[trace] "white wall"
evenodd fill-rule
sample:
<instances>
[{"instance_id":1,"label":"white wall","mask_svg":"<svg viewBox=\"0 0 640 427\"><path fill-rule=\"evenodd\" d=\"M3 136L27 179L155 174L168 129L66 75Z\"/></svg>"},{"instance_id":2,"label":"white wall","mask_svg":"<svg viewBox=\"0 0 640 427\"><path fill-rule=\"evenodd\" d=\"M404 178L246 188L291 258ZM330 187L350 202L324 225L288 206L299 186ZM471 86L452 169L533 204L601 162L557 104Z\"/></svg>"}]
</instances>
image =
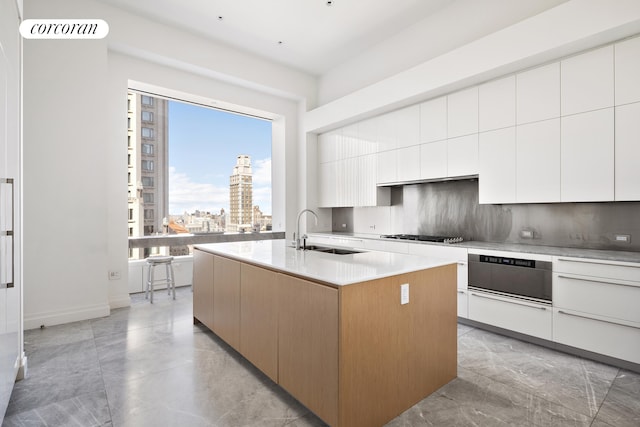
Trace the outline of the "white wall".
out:
<instances>
[{"instance_id":1,"label":"white wall","mask_svg":"<svg viewBox=\"0 0 640 427\"><path fill-rule=\"evenodd\" d=\"M295 225L299 191L297 173L306 174L305 166L298 163L298 147L304 143L299 118L304 110L303 100L315 98L315 79L299 72L255 58L89 0L30 0L25 6L26 17L101 18L110 24L110 35L103 41L32 41L25 43L25 80L24 107L25 123L25 328L30 328L107 315L110 309L128 304L126 144L126 93L130 80L170 90L270 112L274 118L274 137L282 136L286 143L273 145L274 188L273 201L274 228L291 233ZM121 271L121 280L108 281L108 270Z\"/></svg>"},{"instance_id":2,"label":"white wall","mask_svg":"<svg viewBox=\"0 0 640 427\"><path fill-rule=\"evenodd\" d=\"M620 39L640 32L640 2L636 0L617 0L612 3L599 0L572 0L506 28L471 42L439 56L387 77L309 111L305 117L305 129L309 132L322 132L394 109L428 99L501 76ZM368 75L366 63L361 63L359 79L366 80ZM325 82L324 91L330 91ZM345 79L351 77L347 72ZM421 49L417 43L415 49Z\"/></svg>"},{"instance_id":3,"label":"white wall","mask_svg":"<svg viewBox=\"0 0 640 427\"><path fill-rule=\"evenodd\" d=\"M318 104L322 105L415 66L515 23L568 0L515 1L511 0L457 0L426 18L330 70L320 77L318 88Z\"/></svg>"}]
</instances>

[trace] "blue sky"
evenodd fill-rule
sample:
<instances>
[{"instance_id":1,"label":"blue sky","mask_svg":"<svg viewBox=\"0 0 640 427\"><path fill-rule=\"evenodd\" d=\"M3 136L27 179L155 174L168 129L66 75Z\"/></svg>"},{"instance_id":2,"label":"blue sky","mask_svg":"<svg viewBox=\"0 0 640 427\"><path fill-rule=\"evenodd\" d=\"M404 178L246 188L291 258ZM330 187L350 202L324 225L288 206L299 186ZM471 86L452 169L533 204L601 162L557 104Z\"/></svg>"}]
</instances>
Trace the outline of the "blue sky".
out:
<instances>
[{"instance_id":1,"label":"blue sky","mask_svg":"<svg viewBox=\"0 0 640 427\"><path fill-rule=\"evenodd\" d=\"M172 216L197 210L219 212L222 207L228 212L229 208L229 180L238 154L247 154L251 156L253 176L253 205L259 205L263 213L271 214L271 122L186 103L169 101L169 211Z\"/></svg>"}]
</instances>

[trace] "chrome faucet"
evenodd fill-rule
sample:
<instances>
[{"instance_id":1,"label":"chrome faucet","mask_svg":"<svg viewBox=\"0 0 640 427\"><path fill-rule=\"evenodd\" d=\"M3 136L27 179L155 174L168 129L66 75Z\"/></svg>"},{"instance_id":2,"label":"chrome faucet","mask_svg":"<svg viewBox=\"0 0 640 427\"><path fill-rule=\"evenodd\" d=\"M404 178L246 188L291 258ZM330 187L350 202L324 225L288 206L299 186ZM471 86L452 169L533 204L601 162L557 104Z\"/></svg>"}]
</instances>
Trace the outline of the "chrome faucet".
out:
<instances>
[{"instance_id":1,"label":"chrome faucet","mask_svg":"<svg viewBox=\"0 0 640 427\"><path fill-rule=\"evenodd\" d=\"M304 236L300 236L300 221L301 217L304 212L308 212L314 215L315 219L315 223L317 226L318 221L318 217L316 213L313 211L309 209L303 209L299 214L297 220L297 233L294 237L296 244L295 246L296 250L301 250L304 245L304 241L305 241L307 237L306 233ZM303 245L301 245L301 240L303 241Z\"/></svg>"}]
</instances>

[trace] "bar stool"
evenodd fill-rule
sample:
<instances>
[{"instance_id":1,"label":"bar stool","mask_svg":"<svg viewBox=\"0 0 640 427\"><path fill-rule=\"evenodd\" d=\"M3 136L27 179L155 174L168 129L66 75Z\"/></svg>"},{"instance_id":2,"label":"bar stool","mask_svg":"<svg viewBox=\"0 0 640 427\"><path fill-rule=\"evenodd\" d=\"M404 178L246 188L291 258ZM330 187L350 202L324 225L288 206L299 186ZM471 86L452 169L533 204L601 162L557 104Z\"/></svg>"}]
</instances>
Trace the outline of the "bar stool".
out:
<instances>
[{"instance_id":1,"label":"bar stool","mask_svg":"<svg viewBox=\"0 0 640 427\"><path fill-rule=\"evenodd\" d=\"M147 276L147 281L145 291L145 299L147 299L150 292L150 302L153 303L154 283L162 281L166 282L168 294L170 294L173 290L173 298L175 301L175 278L172 264L173 256L151 256L145 259L148 267ZM154 279L154 267L165 265L166 279Z\"/></svg>"}]
</instances>

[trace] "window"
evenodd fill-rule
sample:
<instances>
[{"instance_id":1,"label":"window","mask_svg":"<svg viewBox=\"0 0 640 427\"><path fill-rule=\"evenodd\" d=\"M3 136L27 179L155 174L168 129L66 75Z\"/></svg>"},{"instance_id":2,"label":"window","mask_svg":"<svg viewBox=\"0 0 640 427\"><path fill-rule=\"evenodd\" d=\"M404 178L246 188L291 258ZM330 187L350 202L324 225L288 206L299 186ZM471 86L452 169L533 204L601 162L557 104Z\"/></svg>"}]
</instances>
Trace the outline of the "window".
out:
<instances>
[{"instance_id":1,"label":"window","mask_svg":"<svg viewBox=\"0 0 640 427\"><path fill-rule=\"evenodd\" d=\"M130 167L132 166L131 159L131 154L128 154L128 166Z\"/></svg>"},{"instance_id":2,"label":"window","mask_svg":"<svg viewBox=\"0 0 640 427\"><path fill-rule=\"evenodd\" d=\"M153 160L142 160L142 170L145 171L153 171L154 169L154 164Z\"/></svg>"},{"instance_id":3,"label":"window","mask_svg":"<svg viewBox=\"0 0 640 427\"><path fill-rule=\"evenodd\" d=\"M153 98L149 96L143 95L141 97L141 101L142 105L147 106L153 106Z\"/></svg>"},{"instance_id":4,"label":"window","mask_svg":"<svg viewBox=\"0 0 640 427\"><path fill-rule=\"evenodd\" d=\"M132 236L133 236L133 228L131 227L129 227L129 234L127 235Z\"/></svg>"},{"instance_id":5,"label":"window","mask_svg":"<svg viewBox=\"0 0 640 427\"><path fill-rule=\"evenodd\" d=\"M128 172L128 184L130 185L132 184L131 177L132 177L131 172Z\"/></svg>"},{"instance_id":6,"label":"window","mask_svg":"<svg viewBox=\"0 0 640 427\"><path fill-rule=\"evenodd\" d=\"M152 209L144 209L144 219L147 220L153 220L154 218L154 210Z\"/></svg>"},{"instance_id":7,"label":"window","mask_svg":"<svg viewBox=\"0 0 640 427\"><path fill-rule=\"evenodd\" d=\"M146 203L154 203L154 194L152 193L143 193L143 202Z\"/></svg>"},{"instance_id":8,"label":"window","mask_svg":"<svg viewBox=\"0 0 640 427\"><path fill-rule=\"evenodd\" d=\"M148 188L153 188L154 186L154 178L152 177L148 177L145 176L141 177L141 180L143 187Z\"/></svg>"},{"instance_id":9,"label":"window","mask_svg":"<svg viewBox=\"0 0 640 427\"><path fill-rule=\"evenodd\" d=\"M133 209L131 208L129 208L128 213L129 221L133 221Z\"/></svg>"},{"instance_id":10,"label":"window","mask_svg":"<svg viewBox=\"0 0 640 427\"><path fill-rule=\"evenodd\" d=\"M148 155L153 155L154 153L154 148L153 144L143 143L141 147L142 153Z\"/></svg>"},{"instance_id":11,"label":"window","mask_svg":"<svg viewBox=\"0 0 640 427\"><path fill-rule=\"evenodd\" d=\"M147 111L142 111L141 114L141 120L144 122L153 122L153 112Z\"/></svg>"},{"instance_id":12,"label":"window","mask_svg":"<svg viewBox=\"0 0 640 427\"><path fill-rule=\"evenodd\" d=\"M127 127L130 131L131 127L131 119L132 118L128 117L127 122Z\"/></svg>"},{"instance_id":13,"label":"window","mask_svg":"<svg viewBox=\"0 0 640 427\"><path fill-rule=\"evenodd\" d=\"M131 135L128 135L128 148L129 148L133 147L131 145Z\"/></svg>"},{"instance_id":14,"label":"window","mask_svg":"<svg viewBox=\"0 0 640 427\"><path fill-rule=\"evenodd\" d=\"M145 138L152 139L154 136L154 129L145 127L142 127L141 132L142 137Z\"/></svg>"}]
</instances>

